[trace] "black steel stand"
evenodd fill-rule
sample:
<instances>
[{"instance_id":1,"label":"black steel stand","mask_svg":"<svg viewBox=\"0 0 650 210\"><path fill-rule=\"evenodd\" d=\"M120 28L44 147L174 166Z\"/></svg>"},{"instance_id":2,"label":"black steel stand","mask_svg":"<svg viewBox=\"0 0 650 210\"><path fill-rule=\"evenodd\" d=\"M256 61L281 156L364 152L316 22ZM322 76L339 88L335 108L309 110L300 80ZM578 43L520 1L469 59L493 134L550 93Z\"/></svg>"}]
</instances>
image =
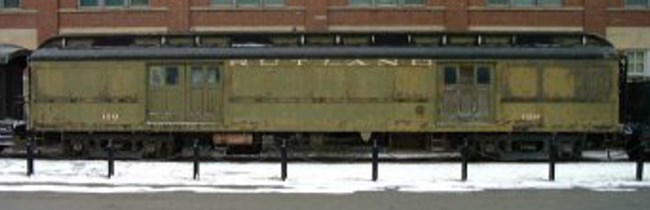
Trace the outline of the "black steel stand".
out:
<instances>
[{"instance_id":1,"label":"black steel stand","mask_svg":"<svg viewBox=\"0 0 650 210\"><path fill-rule=\"evenodd\" d=\"M108 154L108 173L107 177L110 179L113 175L114 177L114 149L113 140L108 140L107 150Z\"/></svg>"},{"instance_id":2,"label":"black steel stand","mask_svg":"<svg viewBox=\"0 0 650 210\"><path fill-rule=\"evenodd\" d=\"M378 179L378 157L379 149L377 137L372 139L373 144L372 151L372 181L377 181Z\"/></svg>"},{"instance_id":3,"label":"black steel stand","mask_svg":"<svg viewBox=\"0 0 650 210\"><path fill-rule=\"evenodd\" d=\"M193 143L193 178L194 180L198 180L200 176L200 163L199 144L199 140L197 139L195 139Z\"/></svg>"},{"instance_id":4,"label":"black steel stand","mask_svg":"<svg viewBox=\"0 0 650 210\"><path fill-rule=\"evenodd\" d=\"M28 136L26 142L26 146L27 166L27 173L26 171L27 176L33 176L34 174L34 156L33 152L35 144L33 136Z\"/></svg>"},{"instance_id":5,"label":"black steel stand","mask_svg":"<svg viewBox=\"0 0 650 210\"><path fill-rule=\"evenodd\" d=\"M462 147L461 148L462 165L461 168L461 179L462 181L466 181L468 177L468 173L469 147L469 143L467 139L465 139Z\"/></svg>"},{"instance_id":6,"label":"black steel stand","mask_svg":"<svg viewBox=\"0 0 650 210\"><path fill-rule=\"evenodd\" d=\"M284 181L286 180L288 175L287 168L287 143L285 138L282 139L281 148L281 180Z\"/></svg>"},{"instance_id":7,"label":"black steel stand","mask_svg":"<svg viewBox=\"0 0 650 210\"><path fill-rule=\"evenodd\" d=\"M553 135L553 136L550 142L549 149L549 172L548 176L549 181L555 181L555 171L556 173L555 167L557 155L556 135Z\"/></svg>"},{"instance_id":8,"label":"black steel stand","mask_svg":"<svg viewBox=\"0 0 650 210\"><path fill-rule=\"evenodd\" d=\"M642 143L641 147L639 148L640 152L639 158L637 158L636 167L636 180L639 181L643 181L644 166L645 156L645 150L647 146L645 143Z\"/></svg>"}]
</instances>

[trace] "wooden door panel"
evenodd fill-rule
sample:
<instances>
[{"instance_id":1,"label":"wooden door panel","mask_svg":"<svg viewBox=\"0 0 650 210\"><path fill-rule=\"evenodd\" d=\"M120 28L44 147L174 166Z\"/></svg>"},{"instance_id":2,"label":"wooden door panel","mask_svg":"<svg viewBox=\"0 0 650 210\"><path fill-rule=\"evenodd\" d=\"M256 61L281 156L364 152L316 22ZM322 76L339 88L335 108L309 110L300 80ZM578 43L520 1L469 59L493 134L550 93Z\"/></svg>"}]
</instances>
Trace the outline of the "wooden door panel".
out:
<instances>
[{"instance_id":1,"label":"wooden door panel","mask_svg":"<svg viewBox=\"0 0 650 210\"><path fill-rule=\"evenodd\" d=\"M493 72L490 67L484 65L464 64L458 65L444 65L442 75L443 95L441 101L442 108L440 113L443 121L456 122L490 121L492 118L492 111L493 107L492 98L492 76Z\"/></svg>"}]
</instances>

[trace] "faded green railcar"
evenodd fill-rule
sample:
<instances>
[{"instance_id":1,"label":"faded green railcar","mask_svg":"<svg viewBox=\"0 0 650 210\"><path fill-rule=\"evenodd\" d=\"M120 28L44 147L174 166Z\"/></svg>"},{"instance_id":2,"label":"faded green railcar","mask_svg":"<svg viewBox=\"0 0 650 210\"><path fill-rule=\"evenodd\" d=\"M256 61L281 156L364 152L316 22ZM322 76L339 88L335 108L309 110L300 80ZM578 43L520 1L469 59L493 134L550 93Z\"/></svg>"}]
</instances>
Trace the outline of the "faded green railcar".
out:
<instances>
[{"instance_id":1,"label":"faded green railcar","mask_svg":"<svg viewBox=\"0 0 650 210\"><path fill-rule=\"evenodd\" d=\"M432 136L426 138L439 139L440 135L535 133L612 134L619 130L619 107L618 92L619 76L618 59L611 45L591 35L571 35L581 41L576 45L528 45L512 43L497 45L436 45L414 44L403 46L345 45L253 46L244 47L202 46L195 43L189 46L60 47L44 47L33 53L31 65L29 107L29 128L34 131L49 133L116 133L167 134L192 136L201 135L214 139L257 133L306 133L310 134L351 133L372 134L411 133ZM481 33L461 36L483 38ZM446 35L435 34L428 36L444 39ZM305 40L305 34L296 36Z\"/></svg>"}]
</instances>

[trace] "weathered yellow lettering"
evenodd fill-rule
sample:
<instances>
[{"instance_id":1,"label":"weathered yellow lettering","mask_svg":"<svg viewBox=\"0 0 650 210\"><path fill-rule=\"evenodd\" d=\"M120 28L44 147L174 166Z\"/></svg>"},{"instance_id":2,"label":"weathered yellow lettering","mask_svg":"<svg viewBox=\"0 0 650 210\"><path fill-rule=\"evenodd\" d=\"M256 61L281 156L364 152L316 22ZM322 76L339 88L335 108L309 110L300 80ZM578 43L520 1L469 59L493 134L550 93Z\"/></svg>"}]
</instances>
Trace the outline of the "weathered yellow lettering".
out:
<instances>
[{"instance_id":1,"label":"weathered yellow lettering","mask_svg":"<svg viewBox=\"0 0 650 210\"><path fill-rule=\"evenodd\" d=\"M248 66L248 60L230 60L230 66Z\"/></svg>"},{"instance_id":2,"label":"weathered yellow lettering","mask_svg":"<svg viewBox=\"0 0 650 210\"><path fill-rule=\"evenodd\" d=\"M342 64L342 63L334 61L329 59L325 59L323 63L325 67L326 66L341 66Z\"/></svg>"},{"instance_id":3,"label":"weathered yellow lettering","mask_svg":"<svg viewBox=\"0 0 650 210\"><path fill-rule=\"evenodd\" d=\"M261 59L260 62L260 66L278 66L279 64L279 60L277 59L273 60L269 60Z\"/></svg>"},{"instance_id":4,"label":"weathered yellow lettering","mask_svg":"<svg viewBox=\"0 0 650 210\"><path fill-rule=\"evenodd\" d=\"M411 61L411 65L414 66L431 66L433 65L433 61L430 59L414 59Z\"/></svg>"},{"instance_id":5,"label":"weathered yellow lettering","mask_svg":"<svg viewBox=\"0 0 650 210\"><path fill-rule=\"evenodd\" d=\"M362 60L356 59L354 60L352 60L347 63L347 66L368 66L368 64Z\"/></svg>"},{"instance_id":6,"label":"weathered yellow lettering","mask_svg":"<svg viewBox=\"0 0 650 210\"><path fill-rule=\"evenodd\" d=\"M397 59L390 60L388 59L379 59L377 63L378 66L398 66L399 62Z\"/></svg>"}]
</instances>

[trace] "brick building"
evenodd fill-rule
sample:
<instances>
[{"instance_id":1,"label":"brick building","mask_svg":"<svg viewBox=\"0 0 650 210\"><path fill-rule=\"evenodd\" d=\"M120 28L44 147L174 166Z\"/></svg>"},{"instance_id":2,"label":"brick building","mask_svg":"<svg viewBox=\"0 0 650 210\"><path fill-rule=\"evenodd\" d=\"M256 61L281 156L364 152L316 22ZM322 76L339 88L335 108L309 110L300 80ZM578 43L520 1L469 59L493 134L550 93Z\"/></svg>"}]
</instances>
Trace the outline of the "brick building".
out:
<instances>
[{"instance_id":1,"label":"brick building","mask_svg":"<svg viewBox=\"0 0 650 210\"><path fill-rule=\"evenodd\" d=\"M619 49L627 51L630 55L631 66L630 70L633 75L650 75L650 0L0 0L0 43L16 44L34 49L41 41L58 34L82 33L165 32L215 31L452 31L456 32L469 31L583 31L601 34L611 40Z\"/></svg>"}]
</instances>

